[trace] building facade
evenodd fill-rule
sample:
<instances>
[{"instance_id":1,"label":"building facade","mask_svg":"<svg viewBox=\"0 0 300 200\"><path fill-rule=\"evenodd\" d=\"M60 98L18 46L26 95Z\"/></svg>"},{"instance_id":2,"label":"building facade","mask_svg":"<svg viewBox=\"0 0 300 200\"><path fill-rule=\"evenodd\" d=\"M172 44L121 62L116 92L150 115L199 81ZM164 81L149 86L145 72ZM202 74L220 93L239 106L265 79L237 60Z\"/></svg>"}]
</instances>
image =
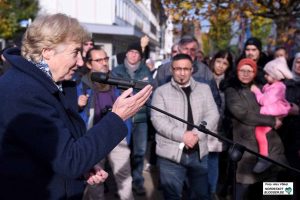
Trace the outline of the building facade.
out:
<instances>
[{"instance_id":1,"label":"building facade","mask_svg":"<svg viewBox=\"0 0 300 200\"><path fill-rule=\"evenodd\" d=\"M101 46L106 50L110 57L126 50L128 44L135 41L138 41L140 37L147 35L150 39L150 53L152 58L156 59L164 48L163 30L165 25L161 4L159 5L160 0L141 0L137 4L135 0L40 0L40 13L64 13L78 19L87 29L91 33L96 45ZM113 58L111 66L116 66L116 62ZM157 7L161 7L158 10Z\"/></svg>"}]
</instances>

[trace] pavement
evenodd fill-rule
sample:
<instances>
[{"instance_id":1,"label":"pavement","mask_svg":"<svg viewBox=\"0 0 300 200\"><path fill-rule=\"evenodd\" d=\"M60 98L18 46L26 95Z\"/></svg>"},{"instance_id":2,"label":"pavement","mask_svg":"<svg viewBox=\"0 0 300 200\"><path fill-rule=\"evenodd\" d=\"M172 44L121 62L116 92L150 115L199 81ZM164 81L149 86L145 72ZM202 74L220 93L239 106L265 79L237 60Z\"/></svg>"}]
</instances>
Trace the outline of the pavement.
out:
<instances>
[{"instance_id":1,"label":"pavement","mask_svg":"<svg viewBox=\"0 0 300 200\"><path fill-rule=\"evenodd\" d=\"M144 196L139 196L134 193L136 192L133 192L135 200L162 200L164 199L162 193L162 191L158 189L159 172L156 166L153 166L149 165L149 158L150 154L147 150L145 161L144 159L144 166L143 175L145 180L144 185L144 186L146 190L146 195ZM115 184L112 172L108 170L109 175L110 175L106 181L107 186L108 190L105 194L105 199L108 200L119 200L118 196L116 195L117 189L116 184Z\"/></svg>"},{"instance_id":2,"label":"pavement","mask_svg":"<svg viewBox=\"0 0 300 200\"><path fill-rule=\"evenodd\" d=\"M154 167L146 167L144 171L143 170L143 175L145 179L145 181L144 185L146 190L146 195L144 196L139 196L137 195L133 192L135 200L163 200L162 192L158 189L158 172L156 168ZM113 175L110 173L111 174L107 180L106 182L107 184L108 190L105 194L105 199L108 200L119 200L118 196L116 194L117 188L115 183L113 179Z\"/></svg>"}]
</instances>

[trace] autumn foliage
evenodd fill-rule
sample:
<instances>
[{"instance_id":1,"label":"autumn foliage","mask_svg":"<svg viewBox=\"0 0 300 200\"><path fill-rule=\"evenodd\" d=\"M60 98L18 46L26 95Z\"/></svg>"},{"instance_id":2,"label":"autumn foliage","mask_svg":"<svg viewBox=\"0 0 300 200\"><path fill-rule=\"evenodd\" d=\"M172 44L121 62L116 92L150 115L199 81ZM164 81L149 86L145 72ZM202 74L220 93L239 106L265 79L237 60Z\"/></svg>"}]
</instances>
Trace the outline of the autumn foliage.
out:
<instances>
[{"instance_id":1,"label":"autumn foliage","mask_svg":"<svg viewBox=\"0 0 300 200\"><path fill-rule=\"evenodd\" d=\"M282 44L290 42L289 40L293 39L292 35L296 30L296 19L300 17L300 6L299 1L295 0L223 0L162 0L165 7L166 14L172 18L173 22L178 25L174 33L181 34L185 34L185 30L182 25L187 24L191 25L191 22L196 20L198 21L205 20L209 21L210 25L208 36L215 44L215 48L221 48L229 44L230 38L238 36L241 37L245 37L246 31L251 31L251 35L261 38L267 43L274 45ZM276 35L270 35L272 27L276 27ZM238 27L236 31L231 27L233 26Z\"/></svg>"}]
</instances>

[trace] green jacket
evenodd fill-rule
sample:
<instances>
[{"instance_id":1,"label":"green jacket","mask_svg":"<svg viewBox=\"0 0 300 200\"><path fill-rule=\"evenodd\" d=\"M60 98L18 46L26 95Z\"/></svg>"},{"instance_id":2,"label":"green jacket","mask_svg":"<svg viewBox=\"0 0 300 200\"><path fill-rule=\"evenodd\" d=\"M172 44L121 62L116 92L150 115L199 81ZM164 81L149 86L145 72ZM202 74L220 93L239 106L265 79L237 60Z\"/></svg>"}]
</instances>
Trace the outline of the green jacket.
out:
<instances>
[{"instance_id":1,"label":"green jacket","mask_svg":"<svg viewBox=\"0 0 300 200\"><path fill-rule=\"evenodd\" d=\"M142 62L138 68L134 73L134 75L133 79L139 81L143 81L151 83L152 81L152 75L150 71L146 65ZM131 78L124 64L121 64L114 68L113 68L111 72L114 77L124 78L128 79L132 79ZM138 123L147 122L148 116L148 111L146 106L143 106L138 113L134 116L133 115L132 122L134 123ZM138 90L134 91L136 93L137 91Z\"/></svg>"}]
</instances>

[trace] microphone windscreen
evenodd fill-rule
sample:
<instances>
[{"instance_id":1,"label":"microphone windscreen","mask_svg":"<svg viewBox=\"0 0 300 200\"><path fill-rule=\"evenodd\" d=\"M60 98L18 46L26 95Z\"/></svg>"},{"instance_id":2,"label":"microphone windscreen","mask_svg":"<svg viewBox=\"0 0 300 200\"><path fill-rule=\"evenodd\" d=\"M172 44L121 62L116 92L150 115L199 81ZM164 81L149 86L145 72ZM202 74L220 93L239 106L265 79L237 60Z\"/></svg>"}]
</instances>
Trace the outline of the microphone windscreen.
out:
<instances>
[{"instance_id":1,"label":"microphone windscreen","mask_svg":"<svg viewBox=\"0 0 300 200\"><path fill-rule=\"evenodd\" d=\"M94 81L102 83L106 83L106 81L107 81L109 77L108 73L96 72L92 72L91 75L91 80Z\"/></svg>"}]
</instances>

